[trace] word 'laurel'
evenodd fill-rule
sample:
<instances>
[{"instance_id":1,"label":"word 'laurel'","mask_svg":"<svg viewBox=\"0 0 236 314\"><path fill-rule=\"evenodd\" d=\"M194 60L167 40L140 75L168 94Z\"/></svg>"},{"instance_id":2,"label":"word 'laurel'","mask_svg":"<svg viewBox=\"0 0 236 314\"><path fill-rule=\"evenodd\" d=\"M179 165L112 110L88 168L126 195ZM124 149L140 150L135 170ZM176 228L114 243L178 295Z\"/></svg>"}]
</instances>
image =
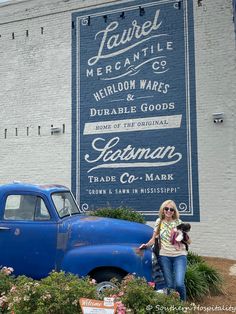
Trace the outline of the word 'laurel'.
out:
<instances>
[{"instance_id":1,"label":"word 'laurel'","mask_svg":"<svg viewBox=\"0 0 236 314\"><path fill-rule=\"evenodd\" d=\"M105 29L100 31L95 34L95 40L101 33L102 38L98 52L97 56L94 56L88 60L88 65L93 66L101 59L109 58L123 53L129 50L145 41L151 39L149 38L160 36L164 34L147 37L151 32L158 29L162 23L162 20L159 24L158 21L160 10L157 10L153 21L149 21L144 22L142 26L138 25L137 19L132 21L132 27L128 28L129 29L124 29L122 34L114 34L110 36L110 33L116 30L119 26L119 22L115 21L111 22ZM132 41L134 37L135 38L140 40L129 46L114 52L108 54L104 54L102 50L106 49L110 50L126 44Z\"/></svg>"}]
</instances>

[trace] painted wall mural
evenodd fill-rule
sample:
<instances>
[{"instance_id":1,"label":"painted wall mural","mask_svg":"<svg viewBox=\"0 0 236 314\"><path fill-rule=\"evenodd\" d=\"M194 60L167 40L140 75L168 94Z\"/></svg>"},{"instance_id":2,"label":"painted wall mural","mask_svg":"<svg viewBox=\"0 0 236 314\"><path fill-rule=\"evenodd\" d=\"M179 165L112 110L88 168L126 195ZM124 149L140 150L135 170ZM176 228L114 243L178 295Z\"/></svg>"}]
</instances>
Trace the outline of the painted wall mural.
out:
<instances>
[{"instance_id":1,"label":"painted wall mural","mask_svg":"<svg viewBox=\"0 0 236 314\"><path fill-rule=\"evenodd\" d=\"M158 207L165 199L174 199L185 220L199 221L197 148L195 82L193 12L192 1L158 0L160 1L133 1L97 7L89 10L82 10L72 14L72 96L73 100L72 117L72 189L82 209L92 209L107 206L117 207L123 204L145 214L147 220L156 220Z\"/></svg>"}]
</instances>

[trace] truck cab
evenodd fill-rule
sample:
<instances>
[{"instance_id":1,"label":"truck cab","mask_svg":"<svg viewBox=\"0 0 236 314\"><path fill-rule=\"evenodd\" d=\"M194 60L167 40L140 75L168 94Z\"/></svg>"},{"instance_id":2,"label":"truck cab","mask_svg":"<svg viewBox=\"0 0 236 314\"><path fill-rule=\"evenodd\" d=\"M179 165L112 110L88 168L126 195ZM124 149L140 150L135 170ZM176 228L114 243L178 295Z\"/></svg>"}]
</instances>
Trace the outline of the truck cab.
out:
<instances>
[{"instance_id":1,"label":"truck cab","mask_svg":"<svg viewBox=\"0 0 236 314\"><path fill-rule=\"evenodd\" d=\"M152 228L146 225L117 219L89 216L81 212L71 192L67 187L59 185L43 185L16 183L0 185L0 265L14 268L14 275L25 275L37 279L47 276L52 270L70 272L82 277L88 275L100 282L109 280L114 277L120 279L129 273L134 273L138 276L145 277L148 281L152 281L152 250L139 250L139 245L148 241L151 237L153 232Z\"/></svg>"}]
</instances>

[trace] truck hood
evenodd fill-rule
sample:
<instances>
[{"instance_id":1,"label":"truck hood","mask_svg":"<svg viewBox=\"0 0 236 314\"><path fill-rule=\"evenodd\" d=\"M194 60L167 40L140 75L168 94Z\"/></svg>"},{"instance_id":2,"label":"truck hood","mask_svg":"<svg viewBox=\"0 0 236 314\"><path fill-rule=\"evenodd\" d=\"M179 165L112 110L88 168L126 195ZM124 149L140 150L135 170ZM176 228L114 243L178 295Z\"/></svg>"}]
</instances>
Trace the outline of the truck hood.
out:
<instances>
[{"instance_id":1,"label":"truck hood","mask_svg":"<svg viewBox=\"0 0 236 314\"><path fill-rule=\"evenodd\" d=\"M149 226L139 223L131 222L123 220L91 216L86 216L75 216L64 219L60 229L59 233L67 233L69 242L73 247L78 246L104 244L127 244L131 245L138 246L142 243L146 243L151 237L153 233L153 229Z\"/></svg>"}]
</instances>

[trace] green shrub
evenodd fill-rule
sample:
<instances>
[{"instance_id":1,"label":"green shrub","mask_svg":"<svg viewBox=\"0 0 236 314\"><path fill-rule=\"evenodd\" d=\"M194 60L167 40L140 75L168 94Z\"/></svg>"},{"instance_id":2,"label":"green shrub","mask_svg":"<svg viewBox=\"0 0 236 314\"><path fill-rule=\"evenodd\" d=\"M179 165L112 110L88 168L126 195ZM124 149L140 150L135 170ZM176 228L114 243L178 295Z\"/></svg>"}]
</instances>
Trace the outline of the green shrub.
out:
<instances>
[{"instance_id":1,"label":"green shrub","mask_svg":"<svg viewBox=\"0 0 236 314\"><path fill-rule=\"evenodd\" d=\"M151 302L152 308L156 311L150 311L149 313L151 314L155 313L162 314L172 313L177 314L189 313L188 314L195 312L193 310L193 304L189 304L188 302L184 302L180 301L176 294L173 294L169 295L156 293L156 296L152 304ZM147 314L148 313L146 310L145 314ZM139 314L139 312L136 313Z\"/></svg>"},{"instance_id":2,"label":"green shrub","mask_svg":"<svg viewBox=\"0 0 236 314\"><path fill-rule=\"evenodd\" d=\"M197 263L201 263L205 261L204 260L203 257L202 257L195 253L191 251L189 251L187 257L187 259L188 265L192 265Z\"/></svg>"},{"instance_id":3,"label":"green shrub","mask_svg":"<svg viewBox=\"0 0 236 314\"><path fill-rule=\"evenodd\" d=\"M35 281L31 278L24 276L20 276L15 279L15 280L14 284L11 289L7 296L8 309L12 312L17 313L15 314L22 313L33 313L37 308L37 300L39 296L37 292L37 288L39 284L37 281Z\"/></svg>"},{"instance_id":4,"label":"green shrub","mask_svg":"<svg viewBox=\"0 0 236 314\"><path fill-rule=\"evenodd\" d=\"M201 299L209 293L209 287L207 282L203 274L199 271L197 262L196 264L190 264L187 268L186 274L185 276L186 290L188 298L192 300L197 300Z\"/></svg>"},{"instance_id":5,"label":"green shrub","mask_svg":"<svg viewBox=\"0 0 236 314\"><path fill-rule=\"evenodd\" d=\"M0 270L0 296L2 293L6 293L5 294L10 290L12 286L14 281L14 277L12 276L11 275L13 271L14 270L10 267L2 267Z\"/></svg>"},{"instance_id":6,"label":"green shrub","mask_svg":"<svg viewBox=\"0 0 236 314\"><path fill-rule=\"evenodd\" d=\"M49 276L39 281L33 280L24 276L19 276L16 280L14 288L9 293L7 296L8 306L9 310L14 312L16 314L28 313L41 314L61 314L82 313L79 304L79 298L83 297L95 299L97 298L96 288L88 278L80 279L76 276L71 274L66 274L63 272L52 272Z\"/></svg>"},{"instance_id":7,"label":"green shrub","mask_svg":"<svg viewBox=\"0 0 236 314\"><path fill-rule=\"evenodd\" d=\"M1 294L0 301L0 313L29 314L27 313L42 314L62 314L81 313L81 309L79 303L80 298L102 299L105 296L112 296L119 302L120 314L124 309L129 309L132 313L137 314L156 313L165 314L171 310L173 313L180 314L186 312L186 307L188 308L187 313L192 313L192 307L188 303L184 303L179 300L178 294L174 292L170 295L162 294L158 293L148 284L144 278L135 277L131 275L126 276L120 284L117 280L115 283L117 287L114 289L106 291L98 295L94 283L88 278L81 279L72 274L66 274L63 272L53 272L47 277L39 281L23 276L16 277L10 276L12 268L3 267L0 271L0 290ZM214 267L208 265L201 257L191 252L188 256L188 265L185 279L186 283L187 295L190 300L199 300L211 293L222 293L222 277Z\"/></svg>"},{"instance_id":8,"label":"green shrub","mask_svg":"<svg viewBox=\"0 0 236 314\"><path fill-rule=\"evenodd\" d=\"M188 261L188 265L185 279L186 283L186 288L188 297L193 300L199 300L207 294L218 294L223 293L222 283L223 285L223 279L219 272L213 267L207 264L203 258L195 253L189 251L187 257Z\"/></svg>"},{"instance_id":9,"label":"green shrub","mask_svg":"<svg viewBox=\"0 0 236 314\"><path fill-rule=\"evenodd\" d=\"M169 295L158 293L148 284L144 278L136 277L132 275L127 275L122 281L121 283L117 283L117 289L113 289L104 293L107 296L114 297L116 301L120 301L126 309L129 309L130 313L138 314L157 313L161 314L165 314L169 312L173 313L178 314L186 313L184 307L188 306L188 313L191 313L192 307L186 303L180 301L178 296L175 292Z\"/></svg>"},{"instance_id":10,"label":"green shrub","mask_svg":"<svg viewBox=\"0 0 236 314\"><path fill-rule=\"evenodd\" d=\"M213 267L209 265L205 262L201 262L196 265L198 270L204 278L208 285L208 288L211 294L218 294L223 293L222 285L223 283L223 279L219 272Z\"/></svg>"},{"instance_id":11,"label":"green shrub","mask_svg":"<svg viewBox=\"0 0 236 314\"><path fill-rule=\"evenodd\" d=\"M184 305L177 299L175 294L168 296L156 293L150 285L144 279L129 275L120 283L116 282L117 288L104 292L103 295L97 296L96 287L88 278L80 279L76 276L62 272L53 272L48 276L40 281L34 280L25 276L19 276L15 281L10 290L6 296L8 311L17 314L51 314L49 313L61 314L82 313L78 302L81 297L96 299L101 298L108 295L114 297L119 303L119 310L129 309L129 313L141 314L152 313L152 309L159 313L166 313L164 309L174 307L178 308ZM174 313L184 313L180 308ZM118 313L125 313L121 311Z\"/></svg>"},{"instance_id":12,"label":"green shrub","mask_svg":"<svg viewBox=\"0 0 236 314\"><path fill-rule=\"evenodd\" d=\"M145 223L145 220L143 216L139 213L130 208L126 207L121 207L117 208L107 207L108 208L103 208L93 211L92 211L88 214L95 216L112 218L121 219L136 222L141 223Z\"/></svg>"},{"instance_id":13,"label":"green shrub","mask_svg":"<svg viewBox=\"0 0 236 314\"><path fill-rule=\"evenodd\" d=\"M146 307L152 303L155 297L155 292L152 287L148 285L144 278L137 278L132 276L128 276L123 281L119 290L124 292L123 296L121 297L122 303L124 303L126 307L131 308L134 312L135 313L146 313Z\"/></svg>"},{"instance_id":14,"label":"green shrub","mask_svg":"<svg viewBox=\"0 0 236 314\"><path fill-rule=\"evenodd\" d=\"M13 286L14 284L14 277L12 276L11 275L13 271L13 268L9 267L4 267L0 268L0 313L7 313L7 305L8 307L7 299L7 295Z\"/></svg>"}]
</instances>

